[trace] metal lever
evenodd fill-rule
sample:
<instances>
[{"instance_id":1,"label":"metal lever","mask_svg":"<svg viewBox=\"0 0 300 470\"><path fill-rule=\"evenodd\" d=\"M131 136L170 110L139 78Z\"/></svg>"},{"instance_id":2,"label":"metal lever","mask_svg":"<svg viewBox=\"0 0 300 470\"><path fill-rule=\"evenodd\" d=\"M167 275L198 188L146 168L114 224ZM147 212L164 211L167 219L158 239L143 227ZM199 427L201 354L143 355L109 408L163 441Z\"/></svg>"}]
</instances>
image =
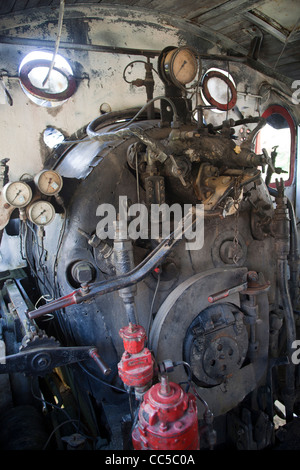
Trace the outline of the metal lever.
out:
<instances>
[{"instance_id":1,"label":"metal lever","mask_svg":"<svg viewBox=\"0 0 300 470\"><path fill-rule=\"evenodd\" d=\"M244 291L248 286L248 282L246 282L242 284L228 289L223 290L208 297L208 301L211 303L213 303L217 301L227 297L232 294Z\"/></svg>"},{"instance_id":2,"label":"metal lever","mask_svg":"<svg viewBox=\"0 0 300 470\"><path fill-rule=\"evenodd\" d=\"M103 374L107 375L112 371L101 359L95 347L87 346L82 347L32 347L15 354L0 358L0 374L22 372L31 375L35 375L42 376L50 372L55 368L89 359L90 357L93 358Z\"/></svg>"},{"instance_id":3,"label":"metal lever","mask_svg":"<svg viewBox=\"0 0 300 470\"><path fill-rule=\"evenodd\" d=\"M96 348L93 348L89 350L89 355L96 363L104 375L109 375L111 372L111 370L104 362L100 357Z\"/></svg>"},{"instance_id":4,"label":"metal lever","mask_svg":"<svg viewBox=\"0 0 300 470\"><path fill-rule=\"evenodd\" d=\"M262 151L265 158L265 162L271 169L274 174L276 171L275 167L274 167L272 159L270 158L266 149L264 148L263 147Z\"/></svg>"}]
</instances>

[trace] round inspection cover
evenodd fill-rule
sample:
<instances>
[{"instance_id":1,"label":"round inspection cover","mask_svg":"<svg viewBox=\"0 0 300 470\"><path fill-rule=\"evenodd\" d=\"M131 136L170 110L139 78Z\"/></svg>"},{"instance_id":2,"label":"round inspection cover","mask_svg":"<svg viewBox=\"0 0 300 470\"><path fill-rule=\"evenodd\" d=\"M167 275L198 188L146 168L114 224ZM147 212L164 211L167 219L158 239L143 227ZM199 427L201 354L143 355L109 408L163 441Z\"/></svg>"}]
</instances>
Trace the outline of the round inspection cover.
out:
<instances>
[{"instance_id":1,"label":"round inspection cover","mask_svg":"<svg viewBox=\"0 0 300 470\"><path fill-rule=\"evenodd\" d=\"M202 83L202 88L203 94L205 98L210 104L218 109L223 111L227 111L231 109L235 106L237 99L237 92L233 82L230 79L230 78L223 73L218 71L210 71L204 75ZM222 81L226 84L230 91L231 96L229 101L226 103L222 103L216 100L212 95L209 89L209 84L208 86L209 81L214 78L216 78Z\"/></svg>"},{"instance_id":2,"label":"round inspection cover","mask_svg":"<svg viewBox=\"0 0 300 470\"><path fill-rule=\"evenodd\" d=\"M243 316L240 310L234 305L227 303L218 303L220 304L210 306L199 313L188 328L184 343L184 360L190 364L194 379L197 384L203 386L213 386L222 383L227 377L231 377L241 366L245 358L248 347L248 336L246 328L243 322Z\"/></svg>"},{"instance_id":3,"label":"round inspection cover","mask_svg":"<svg viewBox=\"0 0 300 470\"><path fill-rule=\"evenodd\" d=\"M236 249L236 254L238 257L236 263L237 266L243 266L246 260L247 256L247 245L245 240L241 233L238 233L237 238L238 243L235 248L234 240L235 236L234 232L231 230L225 230L219 234L215 240L213 245L211 254L213 263L215 267L219 267L229 265L234 265L233 257L234 251Z\"/></svg>"},{"instance_id":4,"label":"round inspection cover","mask_svg":"<svg viewBox=\"0 0 300 470\"><path fill-rule=\"evenodd\" d=\"M155 317L150 334L149 342L158 362L167 358L176 361L182 359L183 347L187 331L193 321L199 314L203 310L211 305L208 299L209 295L217 290L220 291L236 285L240 284L248 268L240 267L225 267L212 269L195 275L178 285L169 295L161 306ZM237 295L232 295L228 300L233 303L237 300ZM173 376L180 376L180 371Z\"/></svg>"}]
</instances>

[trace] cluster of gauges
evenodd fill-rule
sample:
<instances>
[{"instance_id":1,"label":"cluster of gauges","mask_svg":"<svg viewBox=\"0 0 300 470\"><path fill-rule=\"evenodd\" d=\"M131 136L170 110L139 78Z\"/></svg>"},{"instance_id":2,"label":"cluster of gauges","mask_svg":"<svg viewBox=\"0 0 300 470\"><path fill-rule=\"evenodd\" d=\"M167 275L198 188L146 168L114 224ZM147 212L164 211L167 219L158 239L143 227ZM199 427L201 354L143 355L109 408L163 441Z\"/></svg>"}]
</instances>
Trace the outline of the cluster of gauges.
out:
<instances>
[{"instance_id":1,"label":"cluster of gauges","mask_svg":"<svg viewBox=\"0 0 300 470\"><path fill-rule=\"evenodd\" d=\"M10 206L20 209L24 209L26 206L26 212L30 221L39 226L45 226L51 223L55 216L55 209L52 203L44 199L34 199L31 185L24 181L21 180L7 183L3 188L2 193L5 200ZM63 185L63 181L60 174L53 170L43 170L34 177L34 182L40 193L48 197L57 195L61 190Z\"/></svg>"},{"instance_id":2,"label":"cluster of gauges","mask_svg":"<svg viewBox=\"0 0 300 470\"><path fill-rule=\"evenodd\" d=\"M183 88L187 92L187 85L196 80L198 85L201 89L204 99L208 105L221 111L227 111L231 109L235 106L237 99L237 91L234 83L229 74L219 69L208 71L202 75L201 55L198 54L196 50L188 46L175 47L169 46L162 51L158 59L158 72L161 79L166 85L173 85L179 88Z\"/></svg>"}]
</instances>

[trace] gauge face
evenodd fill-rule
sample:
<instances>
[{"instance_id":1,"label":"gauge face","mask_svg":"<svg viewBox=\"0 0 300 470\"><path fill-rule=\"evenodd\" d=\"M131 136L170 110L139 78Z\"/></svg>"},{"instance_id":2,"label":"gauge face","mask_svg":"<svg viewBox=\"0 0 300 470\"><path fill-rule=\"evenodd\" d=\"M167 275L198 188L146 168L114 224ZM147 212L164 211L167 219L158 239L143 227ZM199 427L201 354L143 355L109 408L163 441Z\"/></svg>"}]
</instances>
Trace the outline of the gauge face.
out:
<instances>
[{"instance_id":1,"label":"gauge face","mask_svg":"<svg viewBox=\"0 0 300 470\"><path fill-rule=\"evenodd\" d=\"M31 221L35 224L39 226L44 226L50 224L54 218L55 214L55 210L52 204L47 201L40 200L35 202L30 206L29 210L29 214L28 214Z\"/></svg>"},{"instance_id":2,"label":"gauge face","mask_svg":"<svg viewBox=\"0 0 300 470\"><path fill-rule=\"evenodd\" d=\"M56 194L61 190L63 183L62 177L55 171L51 170L42 170L34 179L34 180L37 186L41 193L47 195L51 196Z\"/></svg>"},{"instance_id":3,"label":"gauge face","mask_svg":"<svg viewBox=\"0 0 300 470\"><path fill-rule=\"evenodd\" d=\"M172 49L166 56L164 62L164 67L165 71L169 76L172 81L176 84L176 81L182 85L189 83L196 77L198 66L197 58L195 52L191 49L187 47L181 47L183 48Z\"/></svg>"},{"instance_id":4,"label":"gauge face","mask_svg":"<svg viewBox=\"0 0 300 470\"><path fill-rule=\"evenodd\" d=\"M3 189L3 196L7 203L14 207L21 208L26 206L31 201L32 195L32 191L30 186L26 183L22 181L17 181L15 182L11 182L6 184Z\"/></svg>"}]
</instances>

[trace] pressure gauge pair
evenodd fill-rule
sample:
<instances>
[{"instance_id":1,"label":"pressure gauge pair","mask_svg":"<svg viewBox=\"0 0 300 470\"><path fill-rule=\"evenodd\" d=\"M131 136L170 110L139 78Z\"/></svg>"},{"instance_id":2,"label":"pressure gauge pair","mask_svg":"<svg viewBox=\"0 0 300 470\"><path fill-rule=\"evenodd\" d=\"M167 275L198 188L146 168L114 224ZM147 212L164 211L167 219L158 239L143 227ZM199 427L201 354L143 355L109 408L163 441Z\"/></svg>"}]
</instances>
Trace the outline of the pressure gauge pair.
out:
<instances>
[{"instance_id":1,"label":"pressure gauge pair","mask_svg":"<svg viewBox=\"0 0 300 470\"><path fill-rule=\"evenodd\" d=\"M47 196L54 196L58 194L62 188L63 184L62 178L60 174L53 170L43 170L35 176L34 181L37 187L41 193ZM39 226L43 226L47 225L51 223L55 216L55 210L52 204L45 200L38 200L33 203L29 208L28 216L32 222Z\"/></svg>"},{"instance_id":2,"label":"pressure gauge pair","mask_svg":"<svg viewBox=\"0 0 300 470\"><path fill-rule=\"evenodd\" d=\"M49 201L43 200L39 200L35 201L30 204L33 194L30 185L24 181L18 181L14 182L10 182L5 185L2 191L5 201L10 205L19 209L22 209L29 205L28 210L28 217L33 223L39 226L45 226L53 221L55 214L55 210L53 206ZM56 196L62 188L63 182L62 177L56 171L50 170L43 170L35 176L34 181L37 187L42 194L48 196Z\"/></svg>"},{"instance_id":3,"label":"pressure gauge pair","mask_svg":"<svg viewBox=\"0 0 300 470\"><path fill-rule=\"evenodd\" d=\"M62 178L60 174L53 170L43 170L35 176L34 181L37 187L41 193L47 196L54 196L58 194L62 188L63 182ZM35 224L39 226L43 226L47 225L51 223L55 216L55 210L53 206L49 201L43 200L39 200L34 202L29 208L28 215L31 221Z\"/></svg>"}]
</instances>

